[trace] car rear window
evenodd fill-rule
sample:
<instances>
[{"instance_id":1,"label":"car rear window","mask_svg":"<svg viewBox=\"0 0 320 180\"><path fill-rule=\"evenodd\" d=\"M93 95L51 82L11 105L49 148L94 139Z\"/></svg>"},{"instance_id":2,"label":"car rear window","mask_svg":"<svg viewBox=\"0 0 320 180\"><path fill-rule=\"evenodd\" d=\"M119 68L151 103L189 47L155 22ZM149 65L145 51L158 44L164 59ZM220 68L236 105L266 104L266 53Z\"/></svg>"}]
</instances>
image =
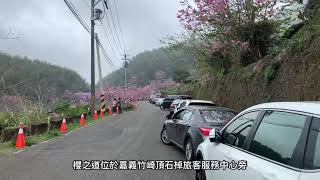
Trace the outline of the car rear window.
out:
<instances>
[{"instance_id":1,"label":"car rear window","mask_svg":"<svg viewBox=\"0 0 320 180\"><path fill-rule=\"evenodd\" d=\"M182 100L175 100L171 103L173 104L177 104Z\"/></svg>"},{"instance_id":2,"label":"car rear window","mask_svg":"<svg viewBox=\"0 0 320 180\"><path fill-rule=\"evenodd\" d=\"M193 102L192 102L188 105L191 106L217 106L215 104L209 103Z\"/></svg>"},{"instance_id":3,"label":"car rear window","mask_svg":"<svg viewBox=\"0 0 320 180\"><path fill-rule=\"evenodd\" d=\"M237 113L232 111L224 110L200 110L200 113L206 122L214 122L216 123L225 122L225 123L229 121L234 117L235 117Z\"/></svg>"}]
</instances>

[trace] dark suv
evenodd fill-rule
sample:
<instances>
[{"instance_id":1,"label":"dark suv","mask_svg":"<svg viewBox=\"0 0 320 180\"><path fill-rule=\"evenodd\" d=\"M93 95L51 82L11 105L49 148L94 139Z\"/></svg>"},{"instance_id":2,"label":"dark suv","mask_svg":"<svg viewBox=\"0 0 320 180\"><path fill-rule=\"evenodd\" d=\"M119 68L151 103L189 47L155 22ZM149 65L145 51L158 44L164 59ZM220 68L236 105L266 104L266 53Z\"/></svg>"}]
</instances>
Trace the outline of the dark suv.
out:
<instances>
[{"instance_id":1,"label":"dark suv","mask_svg":"<svg viewBox=\"0 0 320 180\"><path fill-rule=\"evenodd\" d=\"M187 95L168 95L163 101L162 106L161 104L160 109L165 110L170 110L170 107L173 101L177 99L192 99L192 97Z\"/></svg>"}]
</instances>

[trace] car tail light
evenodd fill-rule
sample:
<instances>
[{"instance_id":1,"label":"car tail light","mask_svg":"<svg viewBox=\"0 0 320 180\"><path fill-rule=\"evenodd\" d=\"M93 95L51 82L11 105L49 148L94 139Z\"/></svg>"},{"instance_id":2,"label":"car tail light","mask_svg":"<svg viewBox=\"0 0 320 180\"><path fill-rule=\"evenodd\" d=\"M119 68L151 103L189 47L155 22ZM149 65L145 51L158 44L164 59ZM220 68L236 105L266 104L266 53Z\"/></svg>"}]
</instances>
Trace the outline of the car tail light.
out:
<instances>
[{"instance_id":1,"label":"car tail light","mask_svg":"<svg viewBox=\"0 0 320 180\"><path fill-rule=\"evenodd\" d=\"M210 128L199 128L200 132L201 130L202 135L207 136L209 136L209 134L212 129Z\"/></svg>"}]
</instances>

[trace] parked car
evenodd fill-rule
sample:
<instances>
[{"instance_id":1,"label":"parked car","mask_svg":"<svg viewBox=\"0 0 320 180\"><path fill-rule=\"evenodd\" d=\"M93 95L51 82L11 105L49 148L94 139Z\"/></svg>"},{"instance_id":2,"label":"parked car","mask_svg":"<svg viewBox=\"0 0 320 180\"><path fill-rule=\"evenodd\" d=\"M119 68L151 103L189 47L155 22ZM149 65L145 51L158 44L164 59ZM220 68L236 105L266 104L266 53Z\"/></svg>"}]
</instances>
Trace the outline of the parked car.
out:
<instances>
[{"instance_id":1,"label":"parked car","mask_svg":"<svg viewBox=\"0 0 320 180\"><path fill-rule=\"evenodd\" d=\"M187 160L192 160L195 158L197 146L203 141L205 137L209 135L210 130L213 128L220 128L222 127L237 114L234 110L228 108L222 107L214 107L196 106L192 107L190 106L184 108L180 110L171 117L167 116L167 120L164 122L163 127L161 133L161 140L164 144L168 145L172 143L176 145L185 151L185 155Z\"/></svg>"},{"instance_id":2,"label":"parked car","mask_svg":"<svg viewBox=\"0 0 320 180\"><path fill-rule=\"evenodd\" d=\"M155 101L157 100L155 99L160 97L160 95L158 94L154 94L156 95L151 95L149 99L149 103L153 104L157 103Z\"/></svg>"},{"instance_id":3,"label":"parked car","mask_svg":"<svg viewBox=\"0 0 320 180\"><path fill-rule=\"evenodd\" d=\"M170 107L172 103L175 99L192 99L192 97L187 95L168 95L163 101L162 105L159 107L163 110L170 110Z\"/></svg>"},{"instance_id":4,"label":"parked car","mask_svg":"<svg viewBox=\"0 0 320 180\"><path fill-rule=\"evenodd\" d=\"M182 100L183 99L176 99L171 103L170 107L169 111L170 109L170 112L174 112L174 111L177 106Z\"/></svg>"},{"instance_id":5,"label":"parked car","mask_svg":"<svg viewBox=\"0 0 320 180\"><path fill-rule=\"evenodd\" d=\"M170 106L174 100L173 98L168 98L168 97L164 99L162 105L161 104L160 109L165 110L169 110L170 108Z\"/></svg>"},{"instance_id":6,"label":"parked car","mask_svg":"<svg viewBox=\"0 0 320 180\"><path fill-rule=\"evenodd\" d=\"M244 179L267 180L309 180L320 179L320 102L275 102L257 105L247 109L242 112L230 121L224 128L211 130L207 139L198 146L196 160L216 160L220 161L237 162L245 159L246 166L246 171L232 170L196 170L196 179L201 180L206 179L210 180L215 179L234 180L239 178Z\"/></svg>"},{"instance_id":7,"label":"parked car","mask_svg":"<svg viewBox=\"0 0 320 180\"><path fill-rule=\"evenodd\" d=\"M173 113L175 113L180 109L184 107L191 106L217 106L216 103L212 102L213 101L197 100L192 100L186 99L188 100L183 100L179 101L179 102L175 107Z\"/></svg>"},{"instance_id":8,"label":"parked car","mask_svg":"<svg viewBox=\"0 0 320 180\"><path fill-rule=\"evenodd\" d=\"M159 106L160 107L163 102L164 98L157 98L156 101L156 106Z\"/></svg>"}]
</instances>

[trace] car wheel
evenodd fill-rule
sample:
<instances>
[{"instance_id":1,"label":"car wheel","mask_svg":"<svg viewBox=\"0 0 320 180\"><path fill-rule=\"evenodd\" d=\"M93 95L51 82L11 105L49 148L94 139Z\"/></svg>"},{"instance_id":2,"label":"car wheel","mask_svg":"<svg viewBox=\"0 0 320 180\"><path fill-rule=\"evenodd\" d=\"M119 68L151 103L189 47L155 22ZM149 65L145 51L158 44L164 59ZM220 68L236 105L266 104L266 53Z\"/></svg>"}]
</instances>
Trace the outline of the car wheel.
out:
<instances>
[{"instance_id":1,"label":"car wheel","mask_svg":"<svg viewBox=\"0 0 320 180\"><path fill-rule=\"evenodd\" d=\"M206 180L205 170L201 169L197 170L196 171L196 180ZM203 161L203 158L199 158L196 160L200 161Z\"/></svg>"},{"instance_id":2,"label":"car wheel","mask_svg":"<svg viewBox=\"0 0 320 180\"><path fill-rule=\"evenodd\" d=\"M167 132L165 127L164 127L161 132L161 137L160 135L162 143L166 145L170 145L171 143L169 139L168 138Z\"/></svg>"},{"instance_id":3,"label":"car wheel","mask_svg":"<svg viewBox=\"0 0 320 180\"><path fill-rule=\"evenodd\" d=\"M185 156L188 161L192 161L194 158L194 151L193 146L191 140L192 139L188 139L185 144Z\"/></svg>"}]
</instances>

